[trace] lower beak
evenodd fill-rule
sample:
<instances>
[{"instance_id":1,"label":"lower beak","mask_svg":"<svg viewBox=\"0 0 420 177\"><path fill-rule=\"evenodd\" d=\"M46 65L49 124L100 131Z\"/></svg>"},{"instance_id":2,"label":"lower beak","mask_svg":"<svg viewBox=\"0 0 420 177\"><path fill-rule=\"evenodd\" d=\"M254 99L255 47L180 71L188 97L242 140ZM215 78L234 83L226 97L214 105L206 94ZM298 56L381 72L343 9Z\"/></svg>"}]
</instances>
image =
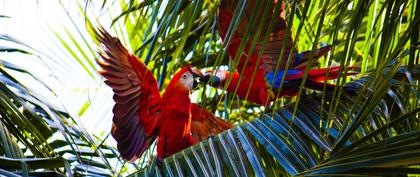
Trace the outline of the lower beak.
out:
<instances>
[{"instance_id":1,"label":"lower beak","mask_svg":"<svg viewBox=\"0 0 420 177\"><path fill-rule=\"evenodd\" d=\"M193 68L191 68L191 72L192 72L194 77L193 86L193 90L198 88L199 84L200 83L196 80L197 76L200 80L203 76L203 75L201 71L197 69Z\"/></svg>"},{"instance_id":2,"label":"lower beak","mask_svg":"<svg viewBox=\"0 0 420 177\"><path fill-rule=\"evenodd\" d=\"M193 90L197 89L199 85L199 82L198 81L194 79L193 84Z\"/></svg>"}]
</instances>

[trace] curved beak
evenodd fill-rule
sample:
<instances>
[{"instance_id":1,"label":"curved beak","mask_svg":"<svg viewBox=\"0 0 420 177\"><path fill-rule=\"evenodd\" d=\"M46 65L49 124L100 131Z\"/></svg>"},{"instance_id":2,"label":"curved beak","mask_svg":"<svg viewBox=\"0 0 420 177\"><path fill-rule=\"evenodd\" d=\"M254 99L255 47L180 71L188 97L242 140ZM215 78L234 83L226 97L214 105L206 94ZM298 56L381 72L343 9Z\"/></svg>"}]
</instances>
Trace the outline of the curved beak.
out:
<instances>
[{"instance_id":1,"label":"curved beak","mask_svg":"<svg viewBox=\"0 0 420 177\"><path fill-rule=\"evenodd\" d=\"M204 75L203 74L200 70L193 68L191 68L191 71L194 77L193 85L193 89L197 89L199 85L199 82L196 80L197 76L201 81L201 79Z\"/></svg>"},{"instance_id":2,"label":"curved beak","mask_svg":"<svg viewBox=\"0 0 420 177\"><path fill-rule=\"evenodd\" d=\"M199 78L203 77L203 73L199 70L194 68L191 68L191 72L193 73L194 77L201 77Z\"/></svg>"}]
</instances>

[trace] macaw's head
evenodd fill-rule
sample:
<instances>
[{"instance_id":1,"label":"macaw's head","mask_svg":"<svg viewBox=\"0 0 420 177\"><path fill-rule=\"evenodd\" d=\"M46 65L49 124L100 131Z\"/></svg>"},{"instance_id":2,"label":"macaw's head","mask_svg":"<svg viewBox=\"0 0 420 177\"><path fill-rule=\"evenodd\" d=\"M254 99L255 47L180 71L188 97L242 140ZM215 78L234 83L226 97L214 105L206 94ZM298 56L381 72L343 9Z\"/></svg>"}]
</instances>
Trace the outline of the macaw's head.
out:
<instances>
[{"instance_id":1,"label":"macaw's head","mask_svg":"<svg viewBox=\"0 0 420 177\"><path fill-rule=\"evenodd\" d=\"M200 70L193 68L189 65L188 65L184 67L179 71L177 72L170 82L168 86L168 88L174 88L184 90L191 92L194 89L198 87L198 83L200 83L196 80L198 76L199 78L203 77L203 75Z\"/></svg>"}]
</instances>

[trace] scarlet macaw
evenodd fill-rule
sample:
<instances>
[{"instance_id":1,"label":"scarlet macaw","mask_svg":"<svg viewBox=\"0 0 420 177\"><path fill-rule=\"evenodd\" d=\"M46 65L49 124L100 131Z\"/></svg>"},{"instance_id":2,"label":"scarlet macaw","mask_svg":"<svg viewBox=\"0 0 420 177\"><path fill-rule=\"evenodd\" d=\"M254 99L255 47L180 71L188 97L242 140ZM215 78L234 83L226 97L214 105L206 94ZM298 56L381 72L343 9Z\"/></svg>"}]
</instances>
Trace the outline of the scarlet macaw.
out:
<instances>
[{"instance_id":1,"label":"scarlet macaw","mask_svg":"<svg viewBox=\"0 0 420 177\"><path fill-rule=\"evenodd\" d=\"M209 79L209 84L217 88L225 88L229 92L236 92L238 96L247 100L261 105L265 105L273 100L278 96L288 95L293 96L297 94L299 89L298 87L304 75L304 71L306 67L311 67L317 64L316 60L327 53L331 48L331 46L323 47L314 51L312 64L307 63L310 56L310 51L303 52L298 54L291 52L294 43L291 37L285 39L286 25L284 18L284 4L281 4L281 9L278 15L273 14L274 8L278 2L274 1L272 7L267 7L268 3L262 2L258 12L258 17L263 16L263 12L265 8L269 8L269 14L263 19L258 19L256 25L262 28L261 34L258 38L254 50L249 54L249 45L255 36L257 28L250 28L251 35L236 67L236 72L232 73L222 70L206 72L206 78ZM239 49L240 44L247 28L250 24L249 14L256 8L256 1L249 0L245 7L243 14L237 25L237 30L233 34L228 47L227 51L231 58L234 58ZM222 0L218 10L217 19L218 29L223 41L226 41L226 34L233 17L233 13L237 5L237 1L233 0ZM305 86L313 89L322 90L324 83L326 68L310 70ZM268 27L272 18L275 18L274 26L269 33L269 37L266 43L266 47L259 59L257 54L261 51L265 35L268 31ZM339 74L339 66L335 66L330 68L327 80L336 79ZM291 55L291 60L283 84L282 90L278 93L282 77L283 76L289 55ZM286 39L286 45L281 59L280 55L282 48L282 44ZM327 83L327 89L331 89L335 86ZM355 67L350 67L349 70L357 69ZM240 73L244 74L240 79Z\"/></svg>"},{"instance_id":2,"label":"scarlet macaw","mask_svg":"<svg viewBox=\"0 0 420 177\"><path fill-rule=\"evenodd\" d=\"M232 127L232 125L216 117L206 110L195 104L191 103L190 94L194 87L197 85L194 79L195 75L203 75L200 71L187 66L184 67L173 76L162 97L159 92L157 82L151 71L134 55L127 50L121 43L118 38L113 37L103 29L100 29L97 37L102 45L103 51L98 52L103 60L96 61L103 70L99 72L102 76L106 78L105 83L113 89L114 94L113 98L115 102L113 109L113 123L111 134L117 142L117 147L123 159L131 161L135 160L140 157L152 142L157 138L157 157L161 160L214 134Z\"/></svg>"}]
</instances>

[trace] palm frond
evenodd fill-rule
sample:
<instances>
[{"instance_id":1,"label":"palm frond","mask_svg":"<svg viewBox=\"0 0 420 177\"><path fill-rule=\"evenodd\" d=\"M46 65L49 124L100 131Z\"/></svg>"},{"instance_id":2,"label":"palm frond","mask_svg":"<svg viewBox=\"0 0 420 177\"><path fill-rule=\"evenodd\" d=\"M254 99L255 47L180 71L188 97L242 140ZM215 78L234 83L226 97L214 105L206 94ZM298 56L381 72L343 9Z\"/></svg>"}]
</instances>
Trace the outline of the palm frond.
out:
<instances>
[{"instance_id":1,"label":"palm frond","mask_svg":"<svg viewBox=\"0 0 420 177\"><path fill-rule=\"evenodd\" d=\"M206 70L223 68L234 71L241 52L230 60L225 50L229 40L222 42L219 36L215 18L219 1L194 0L188 1L105 1L98 3L94 1L81 1L68 4L64 1L57 2L72 24L64 29L49 29L48 34L54 34L51 39L41 39L45 48L41 50L9 35L0 34L0 74L0 156L0 167L7 163L7 168L0 170L0 175L34 175L51 174L112 176L132 172L133 168L142 169L134 174L145 176L329 176L335 175L350 176L419 174L419 121L419 87L419 3L413 0L393 1L374 0L360 1L348 0L304 1L285 1L286 20L288 25L285 35L293 37L296 45L292 50L301 51L314 49L327 44L334 44L331 53L320 61L320 67L339 65L343 71L354 65L361 65L363 76L354 82L344 75L334 82L338 87L332 92L311 92L304 89L301 82L299 97L278 99L271 108L266 108L241 100L234 94L205 87L194 93L198 103L239 126L165 159L162 163L152 160L153 147L137 163L126 163L119 160L117 152L107 144L107 130L100 130L98 137L91 136L72 115L78 115L90 125L101 127L111 120L111 95L108 89L97 84L100 80L93 61L96 56L93 30L99 23L110 27L126 46L144 61L158 79L160 89L164 90L176 68L187 63ZM255 35L269 37L259 25L259 19L268 15L258 16L264 9L259 7L265 2L259 0L252 12L244 15L244 7L248 1L238 1L233 22L229 27L229 37L238 29L238 19L247 17L252 25L245 30L239 51L243 51L248 41L251 52L256 44ZM11 53L35 58L46 65L53 75L69 89L58 92L56 87L43 77L11 60ZM31 82L13 77L17 74L27 76L67 105L61 106L32 88ZM72 87L66 83L82 79L92 85ZM0 15L0 20L14 20L5 15ZM272 19L269 28L276 24ZM95 7L101 8L96 15ZM84 19L78 19L81 13ZM74 97L82 97L81 101Z\"/></svg>"},{"instance_id":2,"label":"palm frond","mask_svg":"<svg viewBox=\"0 0 420 177\"><path fill-rule=\"evenodd\" d=\"M100 171L102 172L98 174L109 176L115 172L107 160L118 157L115 150L105 145L99 145L98 140L93 138L85 131L80 127L71 123L75 120L62 109L53 105L36 92L25 87L8 73L11 71L20 72L36 78L36 77L24 69L5 61L1 61L3 68L0 68L0 115L1 119L0 124L0 152L3 157L0 160L0 166L4 169L0 174L8 175L11 172L18 172L24 175L35 174L34 170L45 169L49 169L51 173L57 172L69 175L84 174L82 175L96 174ZM23 52L24 55L30 56L30 52ZM97 168L96 172L91 170ZM42 172L47 174L47 171Z\"/></svg>"},{"instance_id":3,"label":"palm frond","mask_svg":"<svg viewBox=\"0 0 420 177\"><path fill-rule=\"evenodd\" d=\"M329 104L331 103L332 93L326 93L326 104L321 104L321 95L316 93L301 96L297 113L293 116L294 107L293 103L273 112L265 113L261 117L240 125L165 159L161 164L154 162L134 175L147 176L286 176L290 175L307 176L357 175L419 174L420 170L410 165L418 165L420 161L418 148L420 144L417 140L420 136L417 119L419 114L420 108L412 109L408 106L404 107L399 93L403 88L399 81L394 79L390 81L391 87L369 113L360 118L358 113L362 112L364 107L353 108L354 102L368 78L350 82L348 86L359 90L342 94L337 111L328 118L321 116L321 112L328 112ZM357 118L361 120L354 133L350 133L349 137L342 138L343 134L351 131L352 124L347 122L356 122ZM410 77L410 72L403 68L401 74ZM340 141L344 141L343 145L337 148L336 144ZM368 102L370 97L362 97L363 101ZM398 115L391 118L390 114ZM335 120L328 124L329 119Z\"/></svg>"}]
</instances>

